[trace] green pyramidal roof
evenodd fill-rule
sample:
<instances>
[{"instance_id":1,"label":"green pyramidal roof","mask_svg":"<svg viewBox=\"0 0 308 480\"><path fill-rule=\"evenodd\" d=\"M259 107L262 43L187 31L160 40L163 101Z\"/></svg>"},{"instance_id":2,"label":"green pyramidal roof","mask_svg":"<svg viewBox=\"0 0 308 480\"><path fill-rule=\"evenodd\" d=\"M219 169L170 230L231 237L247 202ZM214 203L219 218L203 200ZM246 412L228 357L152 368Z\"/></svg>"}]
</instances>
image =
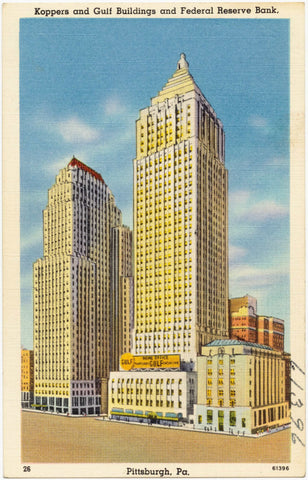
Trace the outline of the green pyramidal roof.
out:
<instances>
[{"instance_id":1,"label":"green pyramidal roof","mask_svg":"<svg viewBox=\"0 0 308 480\"><path fill-rule=\"evenodd\" d=\"M173 97L177 94L183 94L190 91L196 89L200 91L195 82L192 76L189 71L189 65L187 61L184 53L182 53L180 59L177 64L177 69L173 75L168 81L161 91L159 92L157 96L152 99L152 105L154 105L165 100L167 98Z\"/></svg>"}]
</instances>

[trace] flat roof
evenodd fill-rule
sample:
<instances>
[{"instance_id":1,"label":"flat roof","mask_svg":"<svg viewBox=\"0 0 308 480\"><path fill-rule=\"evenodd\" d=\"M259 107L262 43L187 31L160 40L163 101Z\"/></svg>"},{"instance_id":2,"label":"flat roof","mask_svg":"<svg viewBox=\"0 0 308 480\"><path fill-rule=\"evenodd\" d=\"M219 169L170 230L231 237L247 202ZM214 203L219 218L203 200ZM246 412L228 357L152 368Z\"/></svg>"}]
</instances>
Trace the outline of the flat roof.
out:
<instances>
[{"instance_id":1,"label":"flat roof","mask_svg":"<svg viewBox=\"0 0 308 480\"><path fill-rule=\"evenodd\" d=\"M215 340L205 345L206 347L213 346L221 346L240 345L249 346L251 347L260 348L268 350L273 350L272 347L265 345L240 340L232 339L222 339L218 340Z\"/></svg>"}]
</instances>

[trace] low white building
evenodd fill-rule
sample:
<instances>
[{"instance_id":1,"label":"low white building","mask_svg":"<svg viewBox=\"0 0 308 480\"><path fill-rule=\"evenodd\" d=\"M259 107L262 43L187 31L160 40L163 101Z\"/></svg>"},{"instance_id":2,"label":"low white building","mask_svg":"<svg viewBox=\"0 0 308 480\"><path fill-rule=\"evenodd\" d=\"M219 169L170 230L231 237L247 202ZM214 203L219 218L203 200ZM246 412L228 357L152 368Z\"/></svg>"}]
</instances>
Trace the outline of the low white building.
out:
<instances>
[{"instance_id":1,"label":"low white building","mask_svg":"<svg viewBox=\"0 0 308 480\"><path fill-rule=\"evenodd\" d=\"M192 371L182 371L179 369L160 369L158 365L157 367L116 372L111 372L109 382L108 396L109 400L109 417L129 421L153 421L153 422L174 424L180 420L186 420L193 412L193 406L197 400L197 373ZM141 356L137 358L147 359L154 359L155 363L159 362L161 357L169 357L160 355L154 356Z\"/></svg>"}]
</instances>

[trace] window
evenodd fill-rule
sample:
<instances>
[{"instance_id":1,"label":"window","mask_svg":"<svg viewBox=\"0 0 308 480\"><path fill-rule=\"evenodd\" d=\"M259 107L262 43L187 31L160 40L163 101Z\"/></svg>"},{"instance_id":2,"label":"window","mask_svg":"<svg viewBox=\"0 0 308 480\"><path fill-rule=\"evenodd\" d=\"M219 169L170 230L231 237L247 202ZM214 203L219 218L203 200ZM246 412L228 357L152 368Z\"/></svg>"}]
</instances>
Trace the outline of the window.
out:
<instances>
[{"instance_id":1,"label":"window","mask_svg":"<svg viewBox=\"0 0 308 480\"><path fill-rule=\"evenodd\" d=\"M242 428L245 428L246 426L246 418L242 418Z\"/></svg>"},{"instance_id":2,"label":"window","mask_svg":"<svg viewBox=\"0 0 308 480\"><path fill-rule=\"evenodd\" d=\"M213 410L207 410L207 422L208 424L212 424L213 422Z\"/></svg>"},{"instance_id":3,"label":"window","mask_svg":"<svg viewBox=\"0 0 308 480\"><path fill-rule=\"evenodd\" d=\"M201 424L202 422L202 415L198 415L198 424Z\"/></svg>"},{"instance_id":4,"label":"window","mask_svg":"<svg viewBox=\"0 0 308 480\"><path fill-rule=\"evenodd\" d=\"M230 411L230 415L229 422L230 426L236 426L236 412L234 411Z\"/></svg>"}]
</instances>

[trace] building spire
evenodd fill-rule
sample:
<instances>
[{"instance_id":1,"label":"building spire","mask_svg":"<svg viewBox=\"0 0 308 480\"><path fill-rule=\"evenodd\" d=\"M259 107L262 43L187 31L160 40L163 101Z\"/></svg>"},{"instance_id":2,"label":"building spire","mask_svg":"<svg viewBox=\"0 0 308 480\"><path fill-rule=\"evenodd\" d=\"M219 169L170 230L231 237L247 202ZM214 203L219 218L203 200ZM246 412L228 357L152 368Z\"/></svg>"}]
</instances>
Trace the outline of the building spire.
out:
<instances>
[{"instance_id":1,"label":"building spire","mask_svg":"<svg viewBox=\"0 0 308 480\"><path fill-rule=\"evenodd\" d=\"M188 70L189 67L189 63L186 61L186 57L185 53L181 53L180 59L177 64L177 69L181 69L184 68Z\"/></svg>"}]
</instances>

